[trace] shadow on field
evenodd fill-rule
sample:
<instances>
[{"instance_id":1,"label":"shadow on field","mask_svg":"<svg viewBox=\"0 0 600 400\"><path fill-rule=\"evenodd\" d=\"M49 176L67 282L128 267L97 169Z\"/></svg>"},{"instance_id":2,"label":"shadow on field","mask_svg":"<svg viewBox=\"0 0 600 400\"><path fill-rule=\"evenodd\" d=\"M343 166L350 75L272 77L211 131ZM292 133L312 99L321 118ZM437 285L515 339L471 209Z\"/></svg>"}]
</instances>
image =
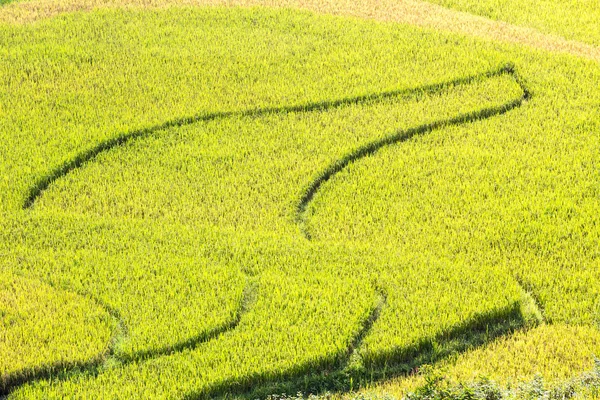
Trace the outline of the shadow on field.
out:
<instances>
[{"instance_id":1,"label":"shadow on field","mask_svg":"<svg viewBox=\"0 0 600 400\"><path fill-rule=\"evenodd\" d=\"M70 287L58 286L46 280L42 281L54 289L62 291L73 293L79 296L87 298L100 307L116 322L116 328L114 333L103 352L86 361L65 361L41 366L33 368L26 368L16 372L2 376L0 376L0 396L5 396L13 389L23 384L38 380L53 378L59 375L67 376L72 371L85 371L97 369L105 363L106 359L113 356L116 343L127 334L127 328L118 310L110 306L105 302L96 297ZM22 277L31 278L21 274L18 275Z\"/></svg>"},{"instance_id":2,"label":"shadow on field","mask_svg":"<svg viewBox=\"0 0 600 400\"><path fill-rule=\"evenodd\" d=\"M523 90L523 97L514 106L504 105L508 108L504 112L521 105L522 101L529 97L529 92L520 81L513 66L509 64L494 70L479 74L455 79L437 84L432 84L414 88L397 90L327 101L322 101L300 105L271 107L237 111L207 113L175 119L153 126L122 133L78 154L72 159L65 162L38 179L30 189L23 203L23 209L30 209L45 190L49 188L53 183L89 162L94 160L98 155L136 139L146 137L169 128L182 127L198 123L234 117L258 117L271 114L302 112L325 111L349 105L381 101L395 97L439 93L451 87L469 84L477 81L507 74L512 75ZM495 112L490 115L489 111L486 115L462 116L462 119L455 121L446 121L433 123L430 128L424 129L421 133L432 131L446 125L455 124L486 118L502 112ZM314 190L309 190L299 207L311 200ZM304 210L299 208L299 214Z\"/></svg>"},{"instance_id":3,"label":"shadow on field","mask_svg":"<svg viewBox=\"0 0 600 400\"><path fill-rule=\"evenodd\" d=\"M474 349L504 335L508 335L527 325L527 317L523 315L519 304L494 312L479 315L463 324L433 338L427 338L409 348L397 348L390 351L368 356L370 360L360 360L360 345L376 320L380 307L374 311L347 352L298 366L283 373L248 376L242 379L226 381L205 391L187 394L185 400L224 399L261 399L278 394L295 394L300 392L304 394L341 393L352 391L380 381L401 376L406 376L416 373L421 366L438 362L450 356Z\"/></svg>"},{"instance_id":4,"label":"shadow on field","mask_svg":"<svg viewBox=\"0 0 600 400\"><path fill-rule=\"evenodd\" d=\"M122 355L115 352L115 345L126 336L127 329L117 311L96 300L100 304L109 311L110 315L118 321L117 332L112 339L107 352L98 356L91 360L82 362L62 362L32 369L22 370L0 379L0 396L8 395L12 390L21 385L35 381L49 379L57 381L64 380L78 374L84 374L94 376L100 374L105 365L111 363L122 365L171 354L192 348L214 339L238 326L243 316L255 301L256 293L256 287L252 282L245 287L243 296L235 315L231 320L225 322L221 325L214 327L184 341L162 348Z\"/></svg>"},{"instance_id":5,"label":"shadow on field","mask_svg":"<svg viewBox=\"0 0 600 400\"><path fill-rule=\"evenodd\" d=\"M353 163L365 157L372 155L384 147L404 142L416 136L423 135L447 127L456 126L483 120L506 113L521 106L531 95L529 91L521 81L512 65L507 65L496 71L493 71L478 77L479 79L490 78L507 74L513 77L522 90L522 95L518 98L498 106L486 108L468 113L461 114L451 118L437 121L396 132L396 133L365 145L346 155L329 166L311 183L299 202L296 209L296 221L305 237L310 240L311 236L306 227L306 212L311 201L324 183ZM464 84L472 82L478 78L471 77L459 83Z\"/></svg>"},{"instance_id":6,"label":"shadow on field","mask_svg":"<svg viewBox=\"0 0 600 400\"><path fill-rule=\"evenodd\" d=\"M381 302L372 311L359 333L344 352L292 368L282 373L248 375L239 379L225 381L204 391L188 394L185 399L203 399L239 397L245 399L263 398L271 394L282 394L336 392L346 392L382 380L413 373L421 366L439 361L447 357L482 345L497 337L508 334L526 325L526 320L517 304L512 307L487 314L483 314L436 337L424 339L410 348L402 348L361 358L360 349L363 340L376 322L381 309L385 304L385 295L381 293ZM504 104L401 131L380 140L365 145L332 164L313 181L299 202L297 208L297 221L307 239L311 238L304 225L305 211L322 185L353 162L376 152L384 146L402 142L412 137L445 127L477 121L503 114L520 106L532 95L519 78L513 65L505 65L495 70L436 84L413 88L294 106L269 107L242 111L205 114L171 120L162 124L121 134L79 154L42 177L31 187L23 205L23 209L30 209L40 197L54 182L95 159L98 155L137 138L145 137L170 128L231 117L257 117L270 114L300 112L324 111L347 105L379 101L400 96L414 96L439 93L450 88L502 75L511 75L522 89L522 96ZM21 373L0 381L0 397L20 385L40 379L65 380L77 374L96 375L102 372L108 357L116 364L126 364L177 352L213 340L225 332L235 329L247 308L251 306L253 294L251 290L245 294L236 319L185 342L121 359L111 354L102 356L87 363L63 363Z\"/></svg>"}]
</instances>

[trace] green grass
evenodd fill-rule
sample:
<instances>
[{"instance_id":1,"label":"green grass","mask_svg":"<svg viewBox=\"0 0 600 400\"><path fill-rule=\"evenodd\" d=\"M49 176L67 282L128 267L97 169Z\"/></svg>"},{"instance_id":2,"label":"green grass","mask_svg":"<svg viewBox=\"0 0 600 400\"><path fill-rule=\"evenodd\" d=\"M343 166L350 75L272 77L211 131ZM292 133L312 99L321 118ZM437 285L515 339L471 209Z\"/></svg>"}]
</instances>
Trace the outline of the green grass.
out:
<instances>
[{"instance_id":1,"label":"green grass","mask_svg":"<svg viewBox=\"0 0 600 400\"><path fill-rule=\"evenodd\" d=\"M560 36L570 39L595 45L600 45L600 31L597 26L600 19L600 8L596 0L428 0L429 2L438 4L451 8L497 20L528 27L534 28L543 32Z\"/></svg>"},{"instance_id":2,"label":"green grass","mask_svg":"<svg viewBox=\"0 0 600 400\"><path fill-rule=\"evenodd\" d=\"M0 358L3 390L13 398L210 398L221 396L259 397L276 392L349 390L413 372L424 364L440 365L460 354L468 357L493 342L529 333L541 315L548 324L572 325L595 332L598 321L598 267L600 171L597 148L600 66L589 61L401 26L285 10L173 8L166 10L117 10L67 15L25 26L0 25L0 144L0 271L11 283L21 275L41 296L20 300L32 310L22 313L20 326L40 326L39 310L49 306L52 312L42 316L57 325L41 334L38 328L25 328L20 342L0 340L0 351L23 354L22 361ZM71 346L55 360L34 352L39 341L55 349ZM571 336L554 335L555 342L578 346ZM497 368L510 374L510 360L499 359ZM535 359L524 358L524 370L537 368ZM4 325L12 316L0 313Z\"/></svg>"},{"instance_id":3,"label":"green grass","mask_svg":"<svg viewBox=\"0 0 600 400\"><path fill-rule=\"evenodd\" d=\"M55 369L68 368L87 362L100 363L108 353L107 343L116 324L102 307L90 300L73 293L54 288L38 281L0 272L0 318L2 330L0 336L0 387L22 382ZM31 350L34 343L35 349Z\"/></svg>"}]
</instances>

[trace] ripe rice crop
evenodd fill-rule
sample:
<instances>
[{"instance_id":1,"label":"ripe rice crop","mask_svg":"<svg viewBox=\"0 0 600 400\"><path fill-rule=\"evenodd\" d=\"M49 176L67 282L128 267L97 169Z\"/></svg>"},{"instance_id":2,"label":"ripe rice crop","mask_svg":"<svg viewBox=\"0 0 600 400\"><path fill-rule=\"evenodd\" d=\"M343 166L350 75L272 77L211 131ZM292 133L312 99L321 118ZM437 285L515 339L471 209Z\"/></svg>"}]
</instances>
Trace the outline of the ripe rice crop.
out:
<instances>
[{"instance_id":1,"label":"ripe rice crop","mask_svg":"<svg viewBox=\"0 0 600 400\"><path fill-rule=\"evenodd\" d=\"M456 9L487 17L496 20L504 21L523 26L533 27L543 32L561 36L571 40L576 40L597 45L600 45L600 33L598 29L598 22L600 18L600 9L595 1L584 1L558 0L554 1L534 0L520 0L507 2L496 0L473 1L469 0L434 0L430 2Z\"/></svg>"},{"instance_id":2,"label":"ripe rice crop","mask_svg":"<svg viewBox=\"0 0 600 400\"><path fill-rule=\"evenodd\" d=\"M491 358L495 369L514 375L514 342L554 355L563 343L585 355L597 335L600 166L597 149L600 67L592 61L401 25L266 8L174 7L159 10L115 9L62 15L27 25L0 24L0 178L0 320L7 331L0 336L0 389L12 398L168 398L263 397L275 393L349 391L394 377L410 376L426 365L451 366L458 380L467 375L469 357ZM557 364L523 356L517 373L525 375L538 368L550 375ZM536 335L552 338L552 346L540 346ZM589 368L588 357L574 368Z\"/></svg>"}]
</instances>

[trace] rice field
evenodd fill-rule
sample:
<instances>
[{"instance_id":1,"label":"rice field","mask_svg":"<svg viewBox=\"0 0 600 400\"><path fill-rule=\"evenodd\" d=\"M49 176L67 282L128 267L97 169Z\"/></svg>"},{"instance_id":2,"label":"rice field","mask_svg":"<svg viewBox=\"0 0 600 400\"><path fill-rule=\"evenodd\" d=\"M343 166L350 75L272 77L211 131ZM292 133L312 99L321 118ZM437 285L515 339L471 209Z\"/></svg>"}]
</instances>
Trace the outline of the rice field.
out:
<instances>
[{"instance_id":1,"label":"rice field","mask_svg":"<svg viewBox=\"0 0 600 400\"><path fill-rule=\"evenodd\" d=\"M441 375L459 385L484 376L505 387L540 378L551 388L590 373L600 352L600 85L600 65L593 54L600 28L576 17L585 7L580 1L539 2L538 18L553 21L556 6L573 16L548 29L528 16L528 8L485 2L433 2L472 13L581 42L593 53L536 48L532 43L391 20L348 15L345 1L329 2L326 12L298 6L207 1L149 4L24 0L0 6L0 399L268 398L273 395L322 395L337 398L402 398ZM366 1L352 4L366 13L378 7Z\"/></svg>"},{"instance_id":2,"label":"rice field","mask_svg":"<svg viewBox=\"0 0 600 400\"><path fill-rule=\"evenodd\" d=\"M542 32L563 37L570 40L574 40L595 45L600 45L600 33L598 29L598 22L600 18L600 8L594 0L514 0L509 1L503 0L485 0L481 1L465 0L433 0L432 3L440 4L447 7L497 20L534 28Z\"/></svg>"}]
</instances>

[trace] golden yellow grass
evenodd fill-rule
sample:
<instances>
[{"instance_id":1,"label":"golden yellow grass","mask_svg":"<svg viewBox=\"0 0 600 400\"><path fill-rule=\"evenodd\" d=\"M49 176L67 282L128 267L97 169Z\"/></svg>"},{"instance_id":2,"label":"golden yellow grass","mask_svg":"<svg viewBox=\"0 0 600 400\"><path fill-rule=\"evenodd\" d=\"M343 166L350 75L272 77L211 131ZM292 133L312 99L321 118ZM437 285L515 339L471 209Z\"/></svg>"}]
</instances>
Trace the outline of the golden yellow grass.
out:
<instances>
[{"instance_id":1,"label":"golden yellow grass","mask_svg":"<svg viewBox=\"0 0 600 400\"><path fill-rule=\"evenodd\" d=\"M504 386L516 386L521 383L529 382L537 375L541 376L549 387L553 387L592 369L594 365L593 354L599 354L600 346L600 333L596 328L583 326L549 325L544 324L530 330L519 332L499 339L483 347L462 354L455 359L437 366L437 371L447 378L450 383L469 382L477 380L481 376L487 377ZM425 377L421 374L405 377L400 377L383 383L365 391L380 394L390 394L399 398L425 384Z\"/></svg>"},{"instance_id":2,"label":"golden yellow grass","mask_svg":"<svg viewBox=\"0 0 600 400\"><path fill-rule=\"evenodd\" d=\"M554 52L568 53L600 62L600 47L569 40L556 36L542 33L534 29L491 20L466 13L452 10L420 0L28 0L10 4L0 9L0 22L16 24L33 22L67 12L92 10L100 8L128 7L161 8L175 5L228 6L258 6L298 8L326 14L352 16L371 19L404 23L490 39L519 44Z\"/></svg>"}]
</instances>

